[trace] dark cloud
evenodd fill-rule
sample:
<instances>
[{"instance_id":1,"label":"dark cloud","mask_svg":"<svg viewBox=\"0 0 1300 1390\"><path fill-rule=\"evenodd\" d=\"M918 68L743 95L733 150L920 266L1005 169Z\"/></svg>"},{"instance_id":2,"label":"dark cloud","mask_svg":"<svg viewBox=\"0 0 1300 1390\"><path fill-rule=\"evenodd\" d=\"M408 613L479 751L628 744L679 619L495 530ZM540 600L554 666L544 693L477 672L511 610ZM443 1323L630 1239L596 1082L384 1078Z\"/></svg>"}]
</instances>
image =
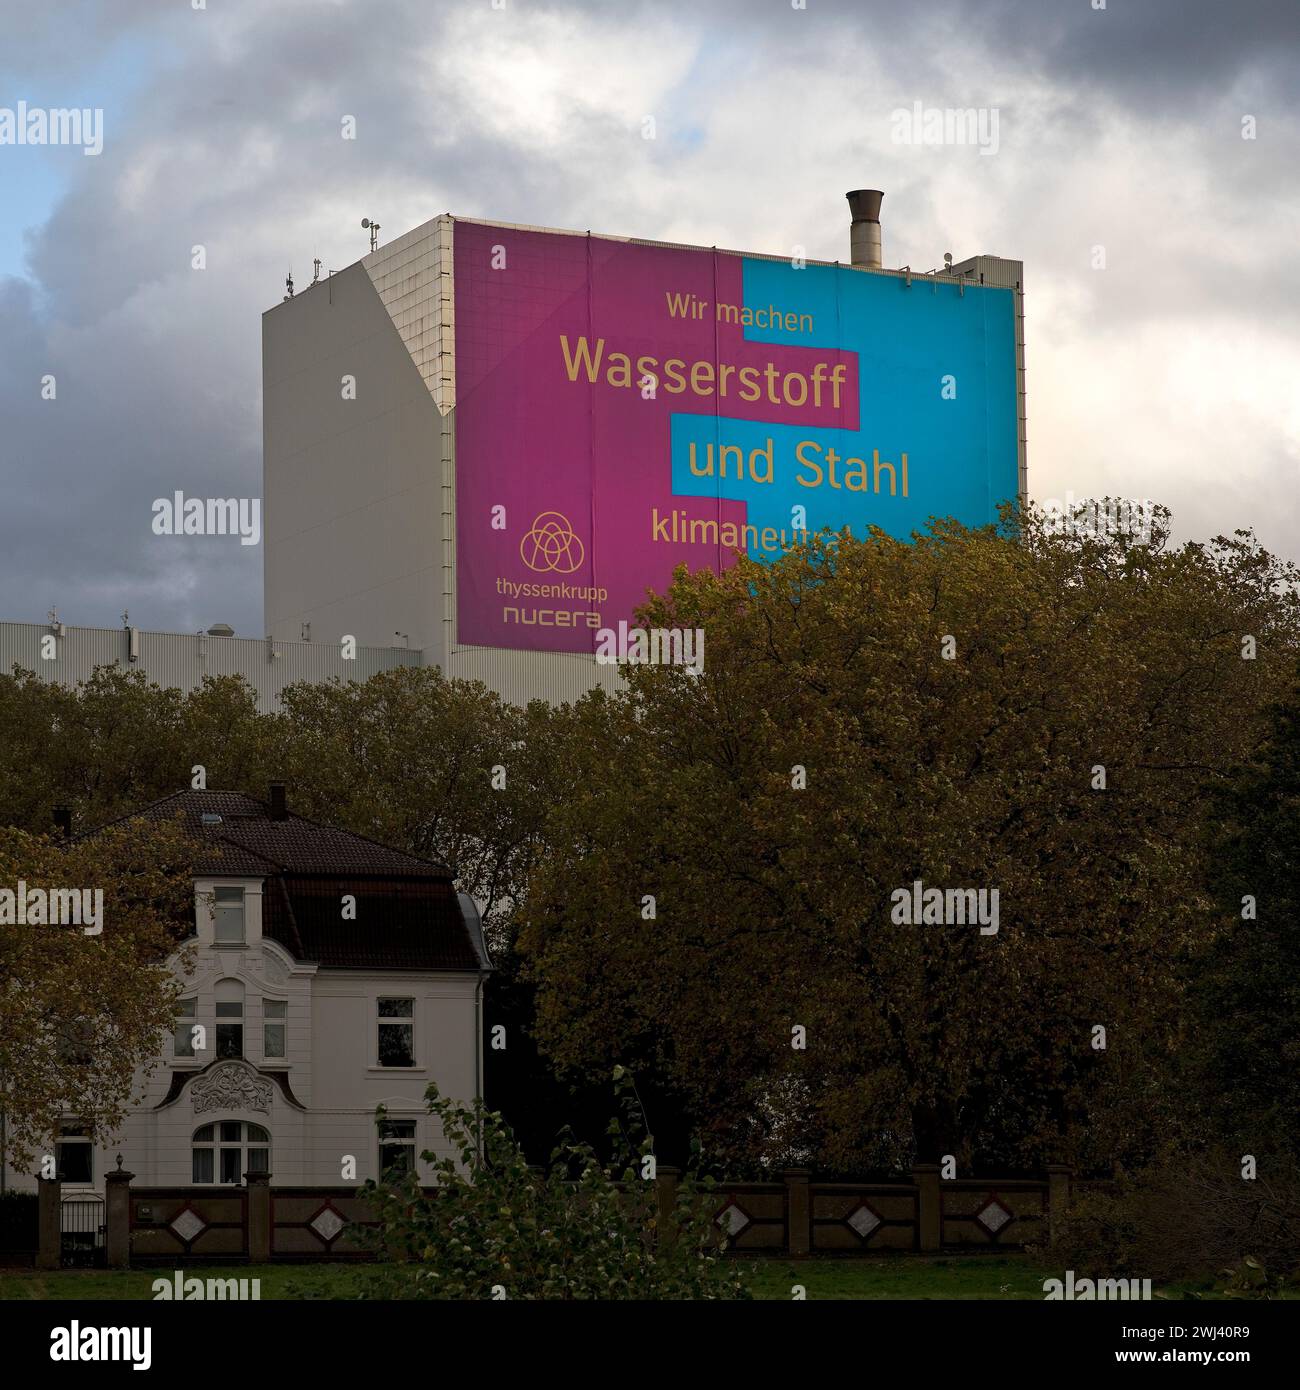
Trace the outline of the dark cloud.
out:
<instances>
[{"instance_id":1,"label":"dark cloud","mask_svg":"<svg viewBox=\"0 0 1300 1390\"><path fill-rule=\"evenodd\" d=\"M637 0L642 9L664 16L686 15L727 35L746 28L794 46L824 42L828 31L850 30L889 49L891 61L903 70L927 71L936 57L955 78L979 85L985 55L995 52L1027 74L1083 83L1098 95L1155 111L1199 96L1210 101L1240 77L1281 94L1294 89L1295 62L1300 49L1300 10L1292 0L1108 0L1103 10L1094 9L1090 0L929 0L922 6L889 0L807 0L806 9L796 12L788 0ZM565 0L545 0L546 9L568 10ZM607 0L587 0L587 8L600 9Z\"/></svg>"}]
</instances>

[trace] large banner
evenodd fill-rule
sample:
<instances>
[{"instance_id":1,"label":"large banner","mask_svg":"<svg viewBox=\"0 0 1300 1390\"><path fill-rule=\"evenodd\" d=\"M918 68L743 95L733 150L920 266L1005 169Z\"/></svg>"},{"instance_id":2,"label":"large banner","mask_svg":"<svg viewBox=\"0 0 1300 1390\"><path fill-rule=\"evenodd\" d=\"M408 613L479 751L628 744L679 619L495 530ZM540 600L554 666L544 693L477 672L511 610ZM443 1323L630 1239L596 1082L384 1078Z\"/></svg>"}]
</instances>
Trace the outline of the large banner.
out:
<instances>
[{"instance_id":1,"label":"large banner","mask_svg":"<svg viewBox=\"0 0 1300 1390\"><path fill-rule=\"evenodd\" d=\"M456 222L454 231L458 642L534 650L593 652L598 630L630 620L649 589L666 590L675 566L726 568L742 553L764 561L823 527L879 528L904 539L937 514L973 525L994 521L998 502L1017 498L1018 479L1014 303L1010 290L880 276L853 270Z\"/></svg>"}]
</instances>

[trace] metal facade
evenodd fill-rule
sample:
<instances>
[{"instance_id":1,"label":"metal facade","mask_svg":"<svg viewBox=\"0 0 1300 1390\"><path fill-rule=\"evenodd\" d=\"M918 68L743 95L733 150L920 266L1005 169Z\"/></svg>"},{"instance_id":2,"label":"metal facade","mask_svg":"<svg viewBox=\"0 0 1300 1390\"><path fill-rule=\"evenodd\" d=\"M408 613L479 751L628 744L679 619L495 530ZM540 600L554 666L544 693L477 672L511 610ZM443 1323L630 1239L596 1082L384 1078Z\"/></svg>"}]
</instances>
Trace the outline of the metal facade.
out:
<instances>
[{"instance_id":1,"label":"metal facade","mask_svg":"<svg viewBox=\"0 0 1300 1390\"><path fill-rule=\"evenodd\" d=\"M15 665L35 672L40 678L68 686L90 679L96 667L111 666L143 671L151 683L187 692L198 688L207 676L240 675L254 688L261 712L275 711L283 688L298 682L362 681L379 672L405 666L422 666L423 652L400 648L358 647L355 659L344 660L338 644L151 632L133 628L105 629L60 625L62 636L52 625L0 622L0 669L9 674ZM52 660L42 657L42 639L54 636L57 654ZM139 656L131 658L132 633Z\"/></svg>"}]
</instances>

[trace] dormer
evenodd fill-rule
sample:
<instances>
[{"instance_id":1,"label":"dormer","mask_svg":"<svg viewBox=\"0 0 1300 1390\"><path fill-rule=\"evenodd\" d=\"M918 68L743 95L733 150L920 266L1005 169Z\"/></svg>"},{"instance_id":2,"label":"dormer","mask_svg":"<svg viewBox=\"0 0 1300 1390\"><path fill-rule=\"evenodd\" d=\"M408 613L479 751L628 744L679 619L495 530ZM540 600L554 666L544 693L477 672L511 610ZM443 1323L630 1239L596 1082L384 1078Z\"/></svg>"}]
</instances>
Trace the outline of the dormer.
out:
<instances>
[{"instance_id":1,"label":"dormer","mask_svg":"<svg viewBox=\"0 0 1300 1390\"><path fill-rule=\"evenodd\" d=\"M195 879L195 933L200 946L223 950L239 950L260 947L263 934L263 879L244 876L203 876Z\"/></svg>"}]
</instances>

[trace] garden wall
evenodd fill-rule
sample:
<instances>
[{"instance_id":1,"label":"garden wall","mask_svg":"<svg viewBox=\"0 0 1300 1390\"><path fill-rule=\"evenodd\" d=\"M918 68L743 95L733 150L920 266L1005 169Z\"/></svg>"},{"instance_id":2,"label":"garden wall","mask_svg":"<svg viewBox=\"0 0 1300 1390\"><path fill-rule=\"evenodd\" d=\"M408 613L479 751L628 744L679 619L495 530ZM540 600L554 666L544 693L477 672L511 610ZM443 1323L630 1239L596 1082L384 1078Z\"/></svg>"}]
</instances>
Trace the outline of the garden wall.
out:
<instances>
[{"instance_id":1,"label":"garden wall","mask_svg":"<svg viewBox=\"0 0 1300 1390\"><path fill-rule=\"evenodd\" d=\"M848 1255L877 1251L928 1252L946 1249L1019 1249L1029 1243L1049 1243L1070 1196L1070 1173L1063 1167L1050 1168L1042 1177L941 1179L939 1165L917 1165L907 1179L860 1182L819 1181L807 1170L788 1170L779 1182L719 1182L709 1195L715 1223L739 1253L799 1256L811 1254ZM365 1259L371 1255L362 1233L374 1224L373 1213L352 1187L272 1186L268 1174L248 1173L244 1186L133 1187L130 1173L116 1172L106 1180L104 1253L108 1266L213 1263ZM40 1182L40 1267L55 1268L59 1263L59 1182ZM655 1179L661 1219L667 1217L676 1202L679 1170L661 1165Z\"/></svg>"}]
</instances>

